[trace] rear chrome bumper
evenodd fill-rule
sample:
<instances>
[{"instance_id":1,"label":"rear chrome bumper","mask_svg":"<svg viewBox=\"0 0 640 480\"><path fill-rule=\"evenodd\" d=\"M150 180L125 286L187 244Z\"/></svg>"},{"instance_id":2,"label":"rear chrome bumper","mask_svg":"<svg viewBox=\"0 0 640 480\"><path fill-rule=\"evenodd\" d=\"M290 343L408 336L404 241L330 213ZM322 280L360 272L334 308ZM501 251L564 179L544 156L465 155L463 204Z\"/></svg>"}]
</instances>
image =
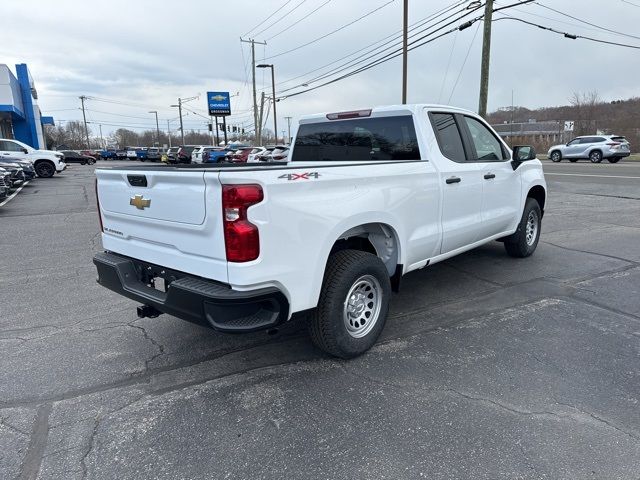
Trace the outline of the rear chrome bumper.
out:
<instances>
[{"instance_id":1,"label":"rear chrome bumper","mask_svg":"<svg viewBox=\"0 0 640 480\"><path fill-rule=\"evenodd\" d=\"M98 272L98 283L105 287L131 299L152 307L160 312L169 314L188 321L224 332L242 333L271 328L287 320L289 311L289 304L284 294L274 287L248 291L235 291L225 284L175 271L109 252L95 254L93 260ZM168 285L165 292L151 286L153 278L163 278Z\"/></svg>"}]
</instances>

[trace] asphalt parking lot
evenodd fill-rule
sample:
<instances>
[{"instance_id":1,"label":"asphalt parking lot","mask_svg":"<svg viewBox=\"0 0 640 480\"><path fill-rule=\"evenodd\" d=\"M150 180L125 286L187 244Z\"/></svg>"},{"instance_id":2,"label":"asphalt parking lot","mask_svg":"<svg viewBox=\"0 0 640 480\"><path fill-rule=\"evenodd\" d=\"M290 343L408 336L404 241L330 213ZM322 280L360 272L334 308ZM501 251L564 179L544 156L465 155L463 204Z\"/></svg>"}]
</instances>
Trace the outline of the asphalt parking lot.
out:
<instances>
[{"instance_id":1,"label":"asphalt parking lot","mask_svg":"<svg viewBox=\"0 0 640 480\"><path fill-rule=\"evenodd\" d=\"M328 358L312 346L301 323L289 324L273 336L262 333L239 336L222 335L165 315L152 319L136 319L136 304L97 285L91 256L101 250L94 194L94 167L75 165L51 179L36 179L0 210L0 453L0 478L40 479L245 478L373 479L454 478L487 479L640 479L640 164L545 164L550 197L537 254L525 260L510 259L498 242L404 277L402 292L394 296L384 336L369 354L348 362Z\"/></svg>"}]
</instances>

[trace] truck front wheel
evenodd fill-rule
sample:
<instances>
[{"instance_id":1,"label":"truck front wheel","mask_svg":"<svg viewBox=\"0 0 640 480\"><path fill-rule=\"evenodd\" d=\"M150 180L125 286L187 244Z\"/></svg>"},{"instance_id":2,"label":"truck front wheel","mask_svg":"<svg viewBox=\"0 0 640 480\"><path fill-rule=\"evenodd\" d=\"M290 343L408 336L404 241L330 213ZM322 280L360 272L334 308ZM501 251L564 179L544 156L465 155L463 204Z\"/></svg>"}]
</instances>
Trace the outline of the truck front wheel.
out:
<instances>
[{"instance_id":1,"label":"truck front wheel","mask_svg":"<svg viewBox=\"0 0 640 480\"><path fill-rule=\"evenodd\" d=\"M507 252L510 256L518 258L524 258L533 254L537 247L541 231L541 225L542 215L540 207L537 201L532 198L527 198L521 220L515 233L504 240L504 245Z\"/></svg>"},{"instance_id":2,"label":"truck front wheel","mask_svg":"<svg viewBox=\"0 0 640 480\"><path fill-rule=\"evenodd\" d=\"M309 329L312 340L316 346L331 355L342 358L352 358L362 354L373 346L383 329L386 321L391 293L390 279L386 267L378 257L369 253L355 250L343 250L337 252L330 257L328 262L318 306L310 320Z\"/></svg>"}]
</instances>

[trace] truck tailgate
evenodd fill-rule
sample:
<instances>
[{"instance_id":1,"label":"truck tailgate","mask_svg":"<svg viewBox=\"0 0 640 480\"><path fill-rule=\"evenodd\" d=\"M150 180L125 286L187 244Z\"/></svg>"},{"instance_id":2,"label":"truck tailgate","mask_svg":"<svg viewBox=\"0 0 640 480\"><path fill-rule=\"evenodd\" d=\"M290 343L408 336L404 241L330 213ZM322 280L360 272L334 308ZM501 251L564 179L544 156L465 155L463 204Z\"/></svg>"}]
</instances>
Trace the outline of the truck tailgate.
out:
<instances>
[{"instance_id":1,"label":"truck tailgate","mask_svg":"<svg viewBox=\"0 0 640 480\"><path fill-rule=\"evenodd\" d=\"M225 249L221 217L221 189L217 172L189 171L96 169L97 189L103 224L103 244L105 249L179 271L186 271L203 277L227 282L227 271Z\"/></svg>"}]
</instances>

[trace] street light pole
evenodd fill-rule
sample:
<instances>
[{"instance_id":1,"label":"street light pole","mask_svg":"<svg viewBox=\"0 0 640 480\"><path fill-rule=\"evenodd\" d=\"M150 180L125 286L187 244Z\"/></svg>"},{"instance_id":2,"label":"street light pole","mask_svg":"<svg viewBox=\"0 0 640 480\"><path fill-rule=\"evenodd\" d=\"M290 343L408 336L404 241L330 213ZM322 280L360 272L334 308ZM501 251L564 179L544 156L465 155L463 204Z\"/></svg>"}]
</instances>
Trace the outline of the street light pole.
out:
<instances>
[{"instance_id":1,"label":"street light pole","mask_svg":"<svg viewBox=\"0 0 640 480\"><path fill-rule=\"evenodd\" d=\"M157 140L158 148L160 145L160 133L159 129L158 112L156 111L149 111L148 113L155 113L157 132Z\"/></svg>"},{"instance_id":2,"label":"street light pole","mask_svg":"<svg viewBox=\"0 0 640 480\"><path fill-rule=\"evenodd\" d=\"M255 66L258 68L271 68L272 84L272 88L273 108L274 126L275 144L278 145L277 138L278 131L277 128L277 114L276 105L277 101L276 96L275 83L274 64L262 64Z\"/></svg>"}]
</instances>

